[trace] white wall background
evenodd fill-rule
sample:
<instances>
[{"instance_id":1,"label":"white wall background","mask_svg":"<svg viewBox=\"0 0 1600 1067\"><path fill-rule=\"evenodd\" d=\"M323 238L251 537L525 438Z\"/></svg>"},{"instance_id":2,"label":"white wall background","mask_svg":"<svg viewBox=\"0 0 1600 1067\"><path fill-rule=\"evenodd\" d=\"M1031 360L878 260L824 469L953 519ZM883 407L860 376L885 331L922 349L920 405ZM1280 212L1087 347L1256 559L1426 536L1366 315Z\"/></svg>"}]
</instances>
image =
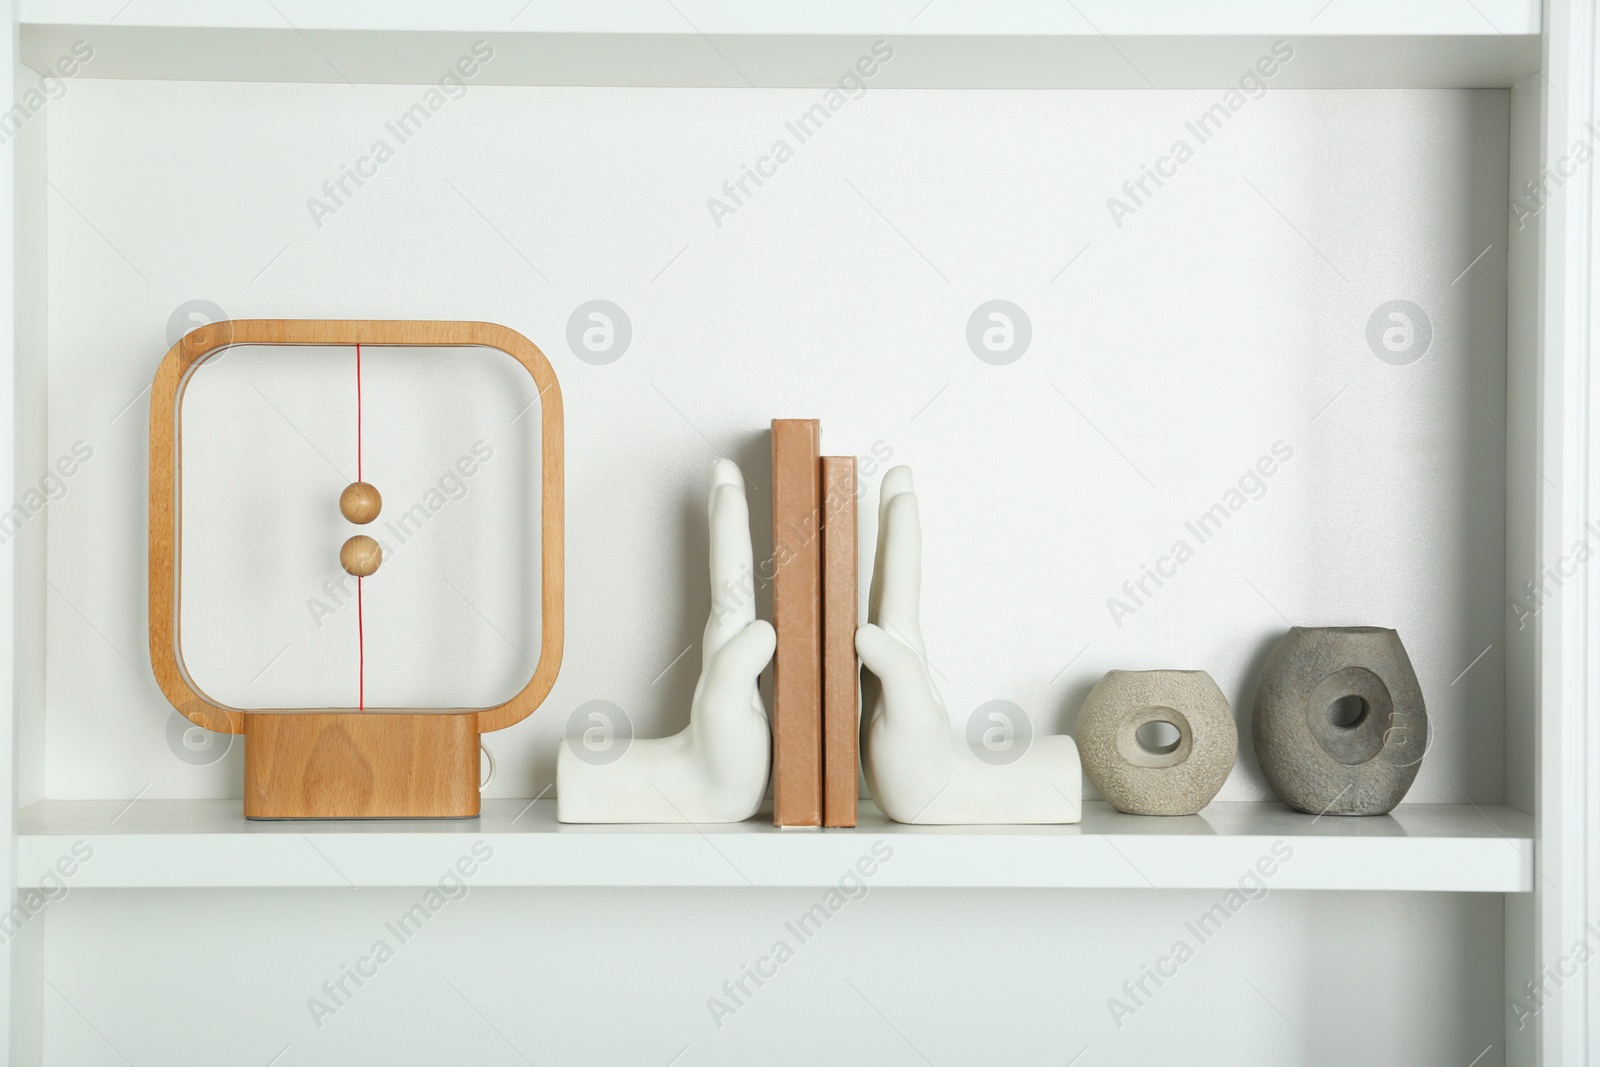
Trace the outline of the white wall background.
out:
<instances>
[{"instance_id":1,"label":"white wall background","mask_svg":"<svg viewBox=\"0 0 1600 1067\"><path fill-rule=\"evenodd\" d=\"M204 298L234 316L466 318L503 322L543 346L561 378L567 417L567 649L561 678L538 715L491 740L501 767L491 795L533 796L549 785L566 716L590 698L616 701L647 737L684 723L706 608L703 494L712 459L732 455L750 477L758 558L769 548L765 425L774 416L822 418L826 452L866 454L880 441L917 470L926 538L925 630L954 719L997 697L1017 702L1041 732L1070 730L1083 695L1110 668L1207 668L1233 701L1245 741L1224 801L1267 797L1247 739L1254 674L1288 623L1394 625L1410 648L1437 732L1411 800L1497 802L1502 796L1507 95L1504 91L1275 91L1249 103L1120 228L1105 201L1156 160L1219 92L870 92L846 106L719 228L705 206L819 96L815 91L474 89L442 110L319 228L305 205L424 94L420 87L76 82L50 113L50 457L84 440L95 452L50 507L46 789L55 798L238 796L238 751L208 766L175 757L144 645L147 388L174 308ZM917 1061L894 1027L936 1062L1067 1062L1162 1063L1193 1041L1193 1062L1321 1063L1294 1028L1335 1061L1464 1064L1500 1037L1501 901L1460 896L1275 894L1131 1025L1114 1031L1103 1000L1211 900L1195 893L879 893L852 911L761 1000L717 1033L702 1002L808 900L801 893L477 891L364 999L317 1032L303 1002L407 897L406 893L77 893L49 914L45 970L65 999L48 1000L47 1046L58 1063L110 1062L85 1017L136 1061L282 1060L519 1062L483 1024L486 1017L535 1061L684 1062ZM1117 627L1106 605L1279 440L1294 457L1149 603ZM1374 308L1397 297L1421 304L1433 325L1432 348L1409 367L1379 362L1363 336ZM1025 308L1034 340L1017 363L992 367L967 349L967 318L994 297ZM634 339L615 364L582 363L566 345L568 316L596 297L625 308ZM483 1014L465 1008L440 977L449 975Z\"/></svg>"},{"instance_id":2,"label":"white wall background","mask_svg":"<svg viewBox=\"0 0 1600 1067\"><path fill-rule=\"evenodd\" d=\"M502 321L545 347L561 379L567 411L567 649L560 680L537 716L491 741L502 761L496 794L532 797L552 780L555 744L572 709L597 697L620 704L643 737L677 730L687 709L706 609L703 495L712 458L734 456L752 480L758 559L770 549L765 426L773 416L821 417L826 451L867 454L876 441L917 470L926 531L926 630L930 656L958 722L991 698L1017 702L1040 732L1069 731L1086 690L1109 668L1204 667L1218 679L1247 730L1255 671L1288 623L1394 625L1409 645L1437 732L1411 799L1499 801L1502 789L1502 678L1507 94L1502 91L1282 91L1249 103L1119 229L1105 205L1219 96L1210 92L872 92L849 104L719 229L705 201L766 151L816 93L476 88L441 111L319 228L305 205L423 92L415 87L81 82L51 112L50 456L83 439L96 453L49 511L48 792L58 797L237 796L237 757L201 769L170 757L164 732L171 711L149 678L145 632L146 389L174 307L200 297L239 317L438 317ZM1295 456L1156 596L1118 626L1106 606L1280 440ZM1394 297L1417 301L1434 324L1431 350L1409 367L1380 363L1364 341L1368 316ZM584 364L566 346L567 317L592 297L616 301L633 322L631 347L611 365ZM992 367L966 347L968 315L996 296L1026 309L1034 340L1018 362ZM1247 743L1223 800L1267 797ZM517 627L491 615L462 638L489 645Z\"/></svg>"},{"instance_id":3,"label":"white wall background","mask_svg":"<svg viewBox=\"0 0 1600 1067\"><path fill-rule=\"evenodd\" d=\"M1203 944L1185 926L1222 897L1220 893L874 890L842 910L804 944L784 928L822 896L806 890L473 890L403 944L383 927L421 898L421 891L76 891L49 913L45 1042L54 1062L82 1067L140 1064L268 1063L282 1052L278 1065L465 1064L855 1065L996 1064L1108 1067L1210 1065L1458 1067L1503 1063L1499 896L1276 892L1242 911ZM306 1002L380 941L395 947L394 957L318 1027ZM707 1002L783 939L795 952L772 978L718 1027ZM1186 939L1195 955L1118 1027L1106 1002Z\"/></svg>"},{"instance_id":4,"label":"white wall background","mask_svg":"<svg viewBox=\"0 0 1600 1067\"><path fill-rule=\"evenodd\" d=\"M379 517L363 527L346 522L338 510L339 493L357 478L355 348L240 345L201 365L184 392L181 416L181 636L184 664L199 689L226 706L250 708L358 707L364 691L366 707L489 707L512 697L528 682L540 653L540 418L536 384L516 360L493 349L362 347L361 474L383 497ZM372 536L383 550L383 563L359 590L339 564L340 546L355 533Z\"/></svg>"}]
</instances>

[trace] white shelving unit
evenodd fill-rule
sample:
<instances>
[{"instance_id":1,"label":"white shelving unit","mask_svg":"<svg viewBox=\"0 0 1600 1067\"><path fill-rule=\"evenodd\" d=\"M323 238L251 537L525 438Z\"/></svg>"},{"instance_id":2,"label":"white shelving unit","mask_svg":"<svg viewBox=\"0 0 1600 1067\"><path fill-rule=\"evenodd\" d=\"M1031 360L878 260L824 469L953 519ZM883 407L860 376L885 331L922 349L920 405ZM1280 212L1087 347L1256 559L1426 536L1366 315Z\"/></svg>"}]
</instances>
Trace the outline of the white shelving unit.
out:
<instances>
[{"instance_id":1,"label":"white shelving unit","mask_svg":"<svg viewBox=\"0 0 1600 1067\"><path fill-rule=\"evenodd\" d=\"M95 853L74 884L87 889L427 886L463 852L464 842L485 840L497 856L478 884L502 886L593 886L828 887L877 843L887 843L895 856L875 885L911 888L1230 888L1279 842L1293 851L1272 878L1275 888L1525 893L1535 888L1532 819L1506 806L1402 805L1392 816L1371 819L1305 818L1278 805L1219 802L1198 816L1157 820L1117 814L1103 802L1088 802L1081 826L923 827L891 823L868 804L856 829L812 832L774 829L767 818L719 826L563 826L555 821L555 801L486 800L481 818L460 823L246 822L234 800L206 801L47 801L22 812L19 862L23 871L48 869L74 843L84 841Z\"/></svg>"},{"instance_id":2,"label":"white shelving unit","mask_svg":"<svg viewBox=\"0 0 1600 1067\"><path fill-rule=\"evenodd\" d=\"M889 0L860 4L619 3L602 5L480 2L434 6L422 0L400 5L231 2L218 10L190 2L76 3L66 0L23 0L24 59L49 62L90 26L96 33L97 77L330 82L425 82L475 38L492 31L508 52L483 76L488 84L746 87L827 85L875 38L907 39L907 54L884 72L884 87L1023 88L1166 88L1228 84L1276 37L1292 37L1305 46L1284 84L1291 86L1504 86L1531 75L1538 65L1540 9L1528 0L1459 4L1442 0L1403 6L1343 1L1311 13L1272 3L1118 5L1106 2L1061 6L1019 0L996 4L922 4Z\"/></svg>"},{"instance_id":3,"label":"white shelving unit","mask_svg":"<svg viewBox=\"0 0 1600 1067\"><path fill-rule=\"evenodd\" d=\"M1589 328L1595 253L1594 169L1564 176L1525 229L1507 226L1505 408L1484 415L1505 440L1505 571L1508 602L1526 578L1560 568L1562 591L1523 628L1509 614L1495 640L1505 664L1500 734L1472 735L1467 763L1494 766L1493 802L1406 803L1388 818L1311 820L1270 801L1217 803L1191 819L1138 819L1091 801L1081 827L909 827L887 822L869 806L855 831L778 832L762 818L729 827L569 827L555 823L553 800L488 799L481 818L462 823L246 823L235 799L121 798L109 782L59 796L47 782L46 613L64 610L47 589L43 531L12 539L3 658L13 682L0 742L10 843L0 874L25 890L78 843L94 854L71 878L72 889L116 891L53 908L89 907L85 929L124 897L160 913L160 894L234 890L291 907L291 891L428 887L478 840L495 850L473 885L538 890L826 889L876 845L893 851L873 888L973 892L997 890L1228 891L1280 842L1294 855L1273 869L1272 890L1367 891L1375 908L1408 909L1385 893L1503 894L1498 941L1506 1014L1484 1054L1483 1065L1600 1063L1600 972L1562 969L1600 919L1600 731L1589 727L1600 699L1600 572L1563 569L1600 499L1600 454ZM764 89L828 86L876 38L894 39L897 55L874 89L1208 89L1229 86L1277 37L1293 39L1297 55L1274 89L1509 89L1511 195L1593 134L1597 27L1593 2L1519 0L1158 3L875 0L865 3L616 2L378 2L289 0L13 0L5 65L19 94L79 39L92 40L96 56L81 77L145 82L279 83L286 112L309 116L305 85L427 84L474 40L492 35L498 55L478 85ZM12 434L2 450L18 496L45 462L54 356L44 311L67 280L49 270L50 227L69 210L49 190L84 188L59 170L39 113L26 136L5 139L4 182L17 208L4 267ZM10 1063L79 1062L48 1044L58 946L41 922L6 940ZM1525 982L1559 971L1560 985L1522 1028L1510 1003ZM1430 992L1426 1016L1445 1028L1473 1013ZM1138 927L1122 969L1134 974L1154 928ZM220 151L237 130L198 132L196 152ZM1288 947L1290 961L1319 966L1312 949ZM1438 937L1405 942L1432 961ZM1447 909L1479 906L1450 896Z\"/></svg>"}]
</instances>

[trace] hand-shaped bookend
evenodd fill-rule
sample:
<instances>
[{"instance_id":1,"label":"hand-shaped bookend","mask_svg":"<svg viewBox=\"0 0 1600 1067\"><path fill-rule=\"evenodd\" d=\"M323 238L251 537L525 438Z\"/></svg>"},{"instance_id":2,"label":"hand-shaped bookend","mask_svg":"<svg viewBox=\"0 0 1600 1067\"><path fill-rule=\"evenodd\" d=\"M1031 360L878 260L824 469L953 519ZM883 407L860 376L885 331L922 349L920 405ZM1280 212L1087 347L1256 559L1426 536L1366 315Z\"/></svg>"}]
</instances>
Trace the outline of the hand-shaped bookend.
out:
<instances>
[{"instance_id":1,"label":"hand-shaped bookend","mask_svg":"<svg viewBox=\"0 0 1600 1067\"><path fill-rule=\"evenodd\" d=\"M857 630L856 647L865 665L878 678L881 689L863 733L863 760L868 783L879 808L895 821L927 824L1075 823L1081 819L1082 775L1076 743L1067 735L1035 737L1020 757L1001 766L984 759L962 738L954 735L948 713L928 671L920 625L921 533L910 468L901 465L885 473L880 491L879 534L871 602L873 622Z\"/></svg>"},{"instance_id":2,"label":"hand-shaped bookend","mask_svg":"<svg viewBox=\"0 0 1600 1067\"><path fill-rule=\"evenodd\" d=\"M703 636L702 671L693 696L689 725L675 736L633 740L621 758L601 765L585 761L568 741L560 746L557 762L558 819L570 823L713 823L741 821L755 815L766 790L771 754L770 728L757 686L758 677L773 655L776 640L771 624L756 619L753 595L731 606L724 602L730 591L751 588L753 557L742 474L734 463L723 458L714 465L709 505L710 575L713 605Z\"/></svg>"}]
</instances>

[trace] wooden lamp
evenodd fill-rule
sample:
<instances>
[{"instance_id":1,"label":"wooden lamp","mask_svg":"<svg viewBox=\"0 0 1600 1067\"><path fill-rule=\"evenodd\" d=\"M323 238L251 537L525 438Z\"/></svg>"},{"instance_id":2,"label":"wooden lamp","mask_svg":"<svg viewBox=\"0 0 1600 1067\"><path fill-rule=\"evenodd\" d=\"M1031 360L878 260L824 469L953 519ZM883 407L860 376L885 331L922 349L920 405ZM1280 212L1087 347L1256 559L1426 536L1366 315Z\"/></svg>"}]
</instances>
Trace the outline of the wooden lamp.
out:
<instances>
[{"instance_id":1,"label":"wooden lamp","mask_svg":"<svg viewBox=\"0 0 1600 1067\"><path fill-rule=\"evenodd\" d=\"M512 726L536 710L555 682L563 652L563 422L561 393L551 365L537 347L517 332L489 323L436 321L233 320L209 324L188 333L166 354L155 376L151 397L149 503L149 641L153 672L166 698L188 719L211 731L244 735L244 814L251 819L442 818L476 816L480 806L479 763L480 734ZM183 394L197 368L228 347L239 346L401 346L493 349L509 355L531 376L540 406L540 655L529 680L512 698L488 708L358 708L279 709L230 707L209 698L184 667L179 593L182 557L182 439L180 423ZM357 525L373 521L383 506L378 488L357 480L339 497L340 514ZM357 533L340 550L341 565L354 576L372 575L382 563L376 540Z\"/></svg>"}]
</instances>

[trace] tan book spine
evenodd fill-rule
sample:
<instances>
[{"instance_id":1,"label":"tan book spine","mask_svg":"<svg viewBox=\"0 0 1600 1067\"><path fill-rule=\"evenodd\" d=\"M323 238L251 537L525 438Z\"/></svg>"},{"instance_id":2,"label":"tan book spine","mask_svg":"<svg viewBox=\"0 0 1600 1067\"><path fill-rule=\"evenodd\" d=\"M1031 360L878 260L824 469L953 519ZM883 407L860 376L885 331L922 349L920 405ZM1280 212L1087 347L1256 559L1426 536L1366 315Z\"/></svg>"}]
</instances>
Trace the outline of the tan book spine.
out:
<instances>
[{"instance_id":1,"label":"tan book spine","mask_svg":"<svg viewBox=\"0 0 1600 1067\"><path fill-rule=\"evenodd\" d=\"M854 456L822 458L823 540L823 715L824 799L823 826L852 828L858 822L859 665L853 641L858 622L858 590L856 464Z\"/></svg>"},{"instance_id":2,"label":"tan book spine","mask_svg":"<svg viewBox=\"0 0 1600 1067\"><path fill-rule=\"evenodd\" d=\"M773 495L773 620L778 638L774 663L773 764L774 825L817 828L822 822L822 549L819 430L817 420L780 419L772 421Z\"/></svg>"}]
</instances>

